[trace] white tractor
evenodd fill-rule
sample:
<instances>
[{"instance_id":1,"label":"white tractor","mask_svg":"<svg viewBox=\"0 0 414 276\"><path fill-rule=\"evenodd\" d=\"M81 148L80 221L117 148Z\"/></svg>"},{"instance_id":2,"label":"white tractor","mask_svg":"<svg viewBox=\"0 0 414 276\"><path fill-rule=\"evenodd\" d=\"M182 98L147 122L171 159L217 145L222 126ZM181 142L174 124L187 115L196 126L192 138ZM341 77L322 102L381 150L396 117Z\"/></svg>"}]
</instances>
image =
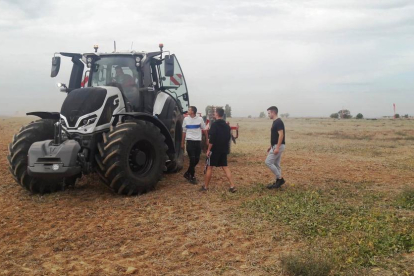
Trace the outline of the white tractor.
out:
<instances>
[{"instance_id":1,"label":"white tractor","mask_svg":"<svg viewBox=\"0 0 414 276\"><path fill-rule=\"evenodd\" d=\"M9 146L8 162L10 170L16 182L33 193L46 193L64 189L73 184L83 175L96 172L105 184L118 194L131 195L142 194L154 188L164 172L177 172L183 167L183 151L181 147L183 115L187 112L189 105L189 97L183 73L175 54L164 55L162 43L159 52L124 52L98 53L95 45L95 52L82 54L62 52L56 53L52 60L51 78L57 76L60 67L61 56L69 57L73 63L69 85L60 84L61 91L68 93L59 112L36 112L26 113L42 118L21 128Z\"/></svg>"}]
</instances>

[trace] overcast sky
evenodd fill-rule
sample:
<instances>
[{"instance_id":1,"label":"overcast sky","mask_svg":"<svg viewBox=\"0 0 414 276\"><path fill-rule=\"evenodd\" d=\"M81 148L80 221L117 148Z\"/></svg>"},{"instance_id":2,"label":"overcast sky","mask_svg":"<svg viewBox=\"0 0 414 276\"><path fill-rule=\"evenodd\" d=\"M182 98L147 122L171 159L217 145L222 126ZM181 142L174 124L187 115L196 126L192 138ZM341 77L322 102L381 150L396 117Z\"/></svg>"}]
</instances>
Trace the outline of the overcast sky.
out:
<instances>
[{"instance_id":1,"label":"overcast sky","mask_svg":"<svg viewBox=\"0 0 414 276\"><path fill-rule=\"evenodd\" d=\"M0 115L14 115L36 110L59 111L65 94L58 91L56 82L68 82L69 72L63 68L57 78L50 79L51 56L57 51L92 52L94 44L99 44L101 51L113 51L113 40L117 40L117 50L130 50L132 41L134 50L155 51L161 42L178 57L184 72L189 90L191 103L203 110L206 105L231 105L234 116L257 116L271 105L277 105L281 113L288 113L292 116L327 116L343 108L349 109L354 116L361 111L367 118L393 114L392 103L396 103L397 113L414 115L414 2L410 0L314 0L245 1L241 0L191 0L169 1L149 0L119 1L0 0ZM63 59L62 63L70 65L69 59Z\"/></svg>"}]
</instances>

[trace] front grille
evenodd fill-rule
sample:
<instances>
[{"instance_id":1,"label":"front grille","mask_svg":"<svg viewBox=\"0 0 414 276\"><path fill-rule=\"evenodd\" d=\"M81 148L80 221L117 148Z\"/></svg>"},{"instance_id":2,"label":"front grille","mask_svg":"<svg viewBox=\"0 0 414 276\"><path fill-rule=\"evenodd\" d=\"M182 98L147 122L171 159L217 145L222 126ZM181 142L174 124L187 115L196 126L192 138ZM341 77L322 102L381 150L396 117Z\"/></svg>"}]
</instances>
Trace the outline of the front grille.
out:
<instances>
[{"instance_id":1,"label":"front grille","mask_svg":"<svg viewBox=\"0 0 414 276\"><path fill-rule=\"evenodd\" d=\"M60 163L61 161L61 159L59 158L54 158L42 157L44 158L39 158L37 159L37 163Z\"/></svg>"}]
</instances>

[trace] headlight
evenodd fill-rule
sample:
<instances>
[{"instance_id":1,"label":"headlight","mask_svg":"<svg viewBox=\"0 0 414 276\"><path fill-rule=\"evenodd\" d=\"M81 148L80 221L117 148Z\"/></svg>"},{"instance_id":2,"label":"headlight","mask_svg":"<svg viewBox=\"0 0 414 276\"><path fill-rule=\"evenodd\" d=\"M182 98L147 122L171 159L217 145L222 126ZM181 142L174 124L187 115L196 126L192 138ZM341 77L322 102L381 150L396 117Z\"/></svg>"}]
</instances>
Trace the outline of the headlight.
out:
<instances>
[{"instance_id":1,"label":"headlight","mask_svg":"<svg viewBox=\"0 0 414 276\"><path fill-rule=\"evenodd\" d=\"M93 124L97 119L97 115L93 115L84 119L80 122L79 127L83 127Z\"/></svg>"}]
</instances>

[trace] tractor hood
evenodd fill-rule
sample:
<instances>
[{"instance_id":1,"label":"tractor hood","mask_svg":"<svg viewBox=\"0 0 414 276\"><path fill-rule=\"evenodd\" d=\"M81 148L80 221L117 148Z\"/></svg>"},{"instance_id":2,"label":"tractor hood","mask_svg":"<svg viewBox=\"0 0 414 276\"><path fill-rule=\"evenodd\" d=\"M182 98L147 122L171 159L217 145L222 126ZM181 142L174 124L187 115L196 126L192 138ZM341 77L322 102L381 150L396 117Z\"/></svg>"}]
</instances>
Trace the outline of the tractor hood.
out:
<instances>
[{"instance_id":1,"label":"tractor hood","mask_svg":"<svg viewBox=\"0 0 414 276\"><path fill-rule=\"evenodd\" d=\"M89 114L101 108L104 103L107 94L107 90L103 88L97 87L90 87L88 88L84 88L76 89L70 92L63 103L61 110L61 114L66 117L68 123L68 127L72 128L76 126L78 119L84 115Z\"/></svg>"}]
</instances>

